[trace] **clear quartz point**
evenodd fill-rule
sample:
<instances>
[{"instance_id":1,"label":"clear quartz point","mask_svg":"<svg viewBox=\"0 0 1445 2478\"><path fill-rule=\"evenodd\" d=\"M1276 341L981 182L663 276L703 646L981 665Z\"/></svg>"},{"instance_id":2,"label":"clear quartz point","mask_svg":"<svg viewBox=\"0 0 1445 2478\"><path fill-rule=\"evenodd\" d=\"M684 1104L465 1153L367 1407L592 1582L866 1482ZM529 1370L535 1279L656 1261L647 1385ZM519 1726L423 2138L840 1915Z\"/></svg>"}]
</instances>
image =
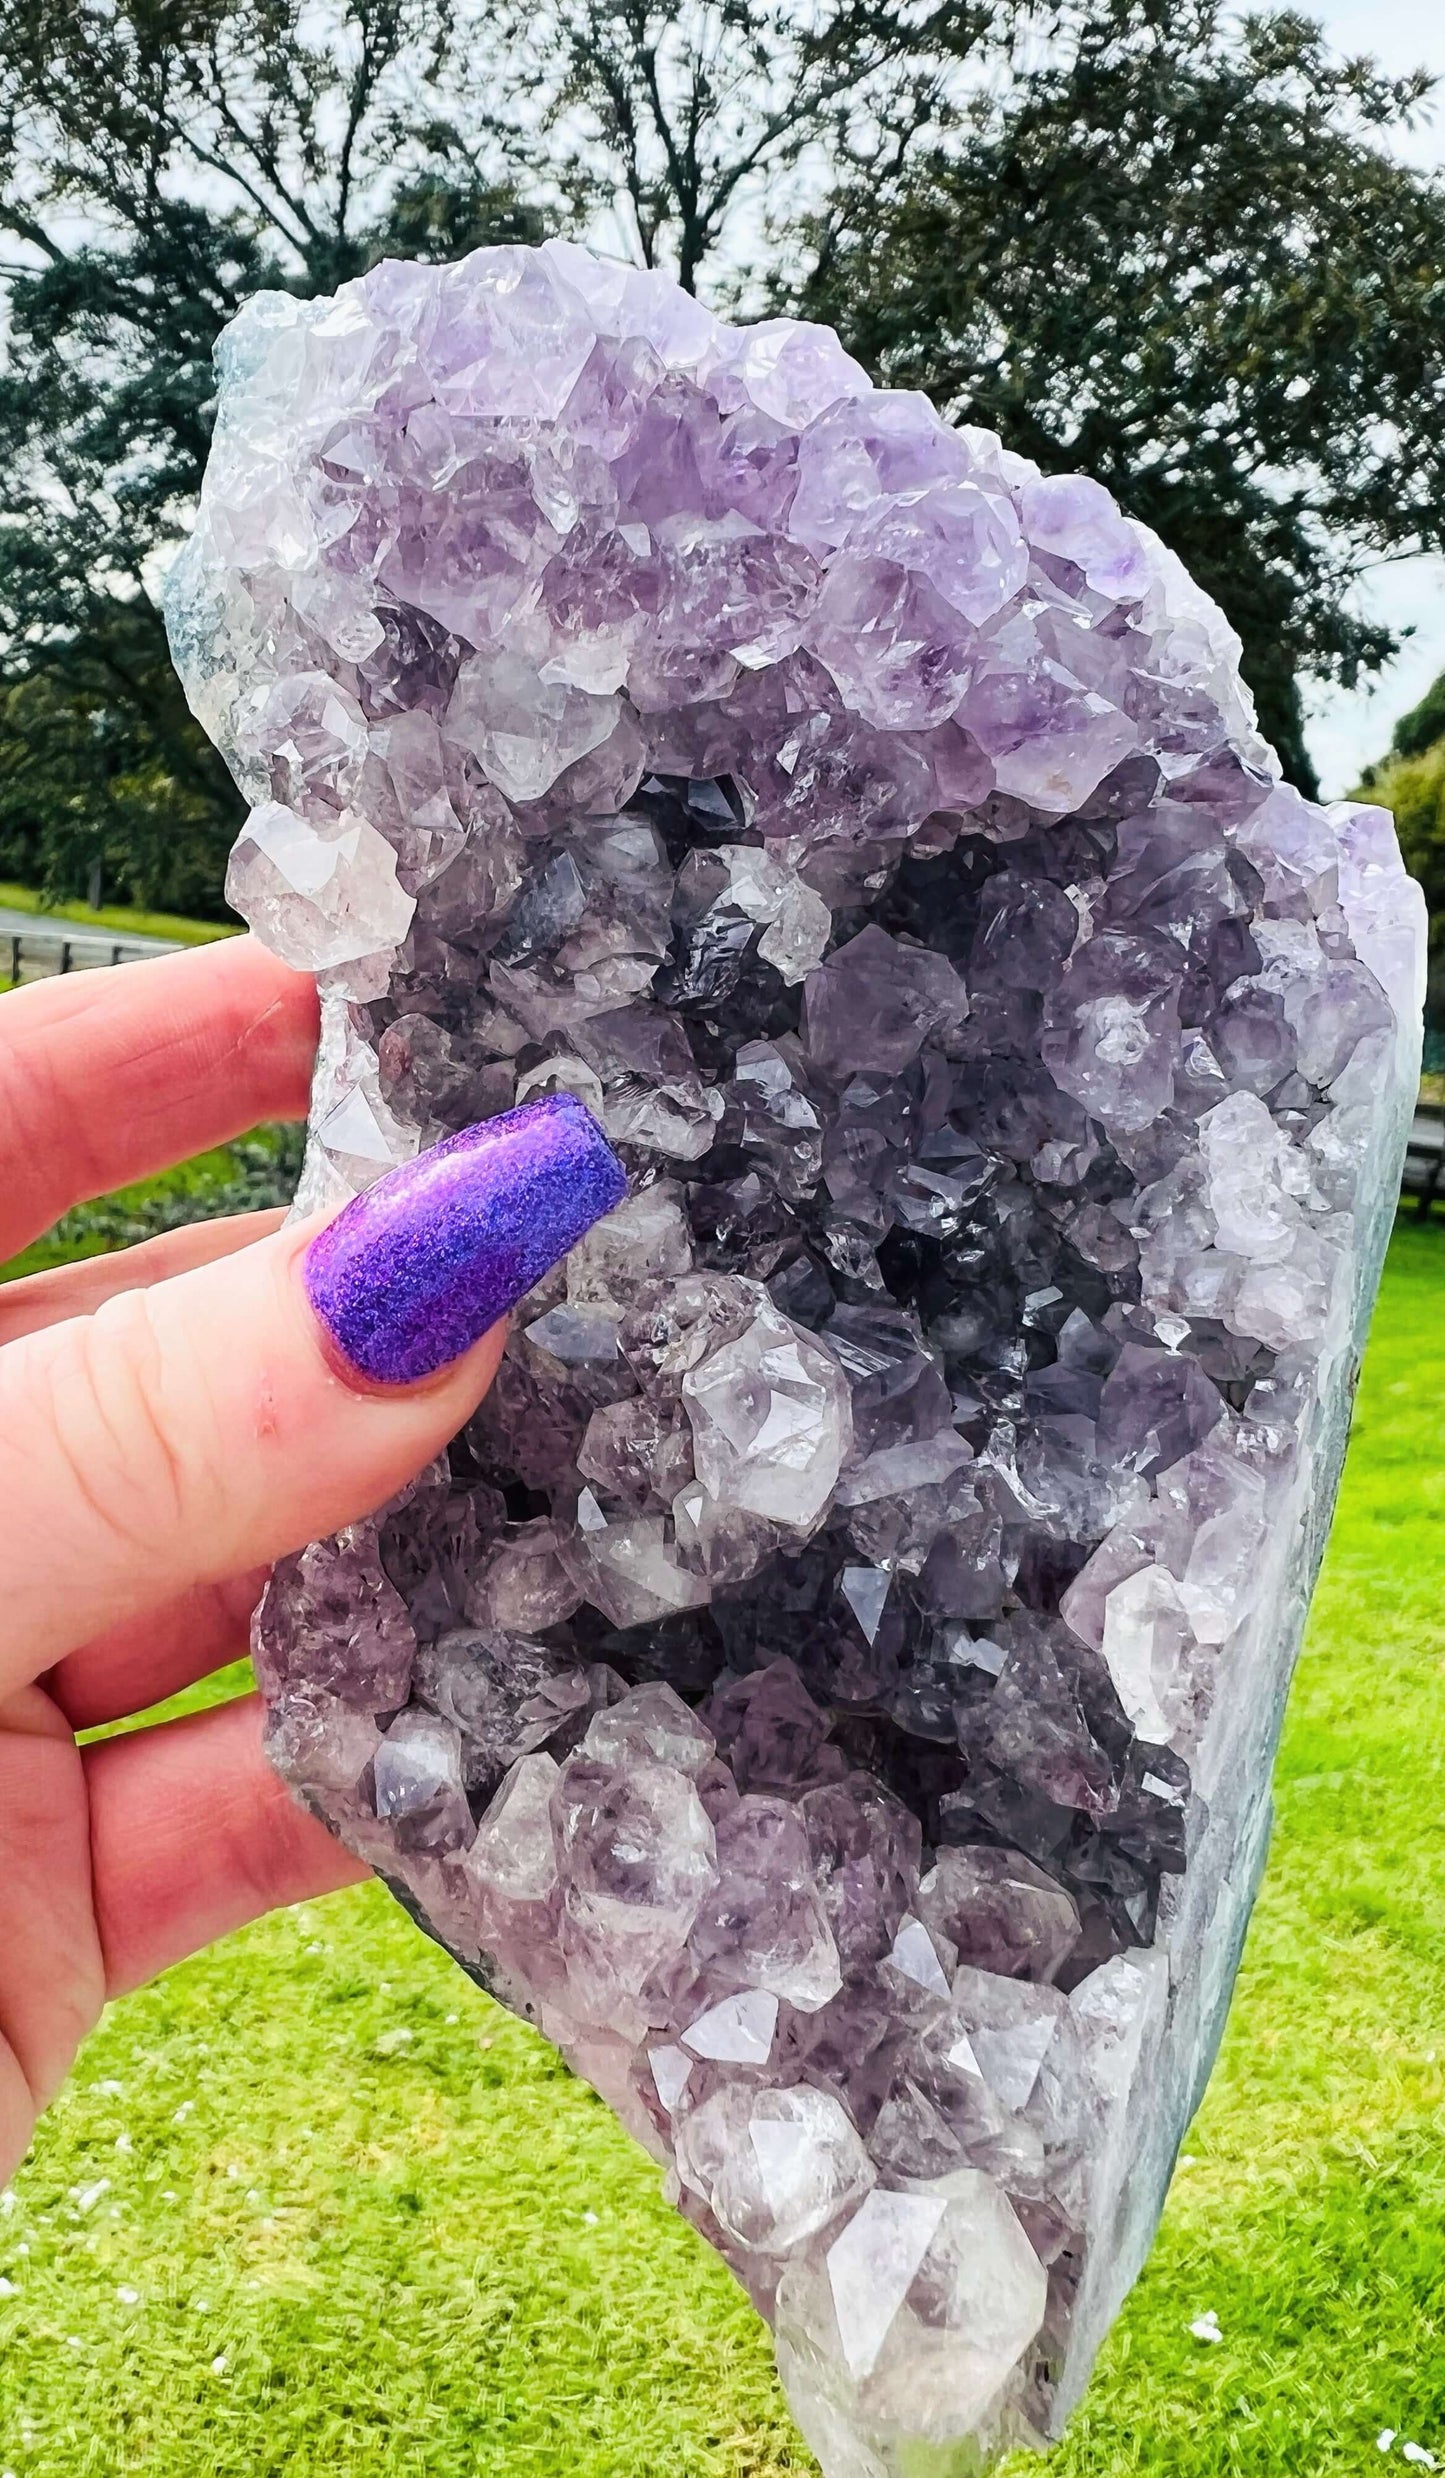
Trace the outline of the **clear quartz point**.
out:
<instances>
[{"instance_id":1,"label":"clear quartz point","mask_svg":"<svg viewBox=\"0 0 1445 2478\"><path fill-rule=\"evenodd\" d=\"M828 333L785 319L733 330L667 281L562 246L485 250L447 269L384 262L328 302L260 295L223 339L219 417L197 523L166 589L177 667L253 805L230 867L231 898L280 957L322 976L325 1023L302 1202L332 1206L449 1132L548 1090L579 1095L624 1155L632 1193L522 1305L494 1391L446 1455L371 1520L279 1562L256 1622L256 1661L279 1771L483 1983L542 2028L672 2172L680 2204L775 2324L783 2381L828 2478L972 2478L1014 2445L1056 2435L1150 2242L1177 2145L1208 2074L1268 1831L1270 1759L1336 1479L1417 1070L1423 915L1382 811L1304 801L1257 736L1232 631L1163 545L1092 481L1048 475L913 396L877 390Z\"/></svg>"}]
</instances>

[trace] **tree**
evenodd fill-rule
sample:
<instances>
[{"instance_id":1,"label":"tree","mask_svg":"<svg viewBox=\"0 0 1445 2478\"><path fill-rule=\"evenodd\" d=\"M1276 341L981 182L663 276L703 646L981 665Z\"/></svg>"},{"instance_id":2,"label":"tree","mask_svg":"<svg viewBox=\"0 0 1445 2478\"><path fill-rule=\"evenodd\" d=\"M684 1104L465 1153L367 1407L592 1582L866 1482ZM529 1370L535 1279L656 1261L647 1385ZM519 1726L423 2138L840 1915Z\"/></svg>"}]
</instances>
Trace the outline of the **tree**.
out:
<instances>
[{"instance_id":1,"label":"tree","mask_svg":"<svg viewBox=\"0 0 1445 2478\"><path fill-rule=\"evenodd\" d=\"M1390 629L1359 617L1350 593L1365 564L1441 543L1445 522L1445 188L1388 153L1387 133L1410 119L1430 81L1385 79L1370 63L1334 61L1317 26L1290 11L1237 20L1219 0L1063 0L1049 45L977 95L963 127L890 170L841 179L812 223L812 268L793 294L805 312L833 319L864 363L895 383L923 388L951 416L985 423L1048 471L1088 471L1162 535L1223 606L1239 632L1263 727L1301 788L1313 789L1297 686L1304 672L1351 683L1394 651Z\"/></svg>"},{"instance_id":2,"label":"tree","mask_svg":"<svg viewBox=\"0 0 1445 2478\"><path fill-rule=\"evenodd\" d=\"M1429 965L1426 1007L1427 1024L1445 1036L1445 676L1442 672L1423 697L1395 726L1389 756L1365 770L1358 796L1391 808L1406 865L1423 887L1429 918Z\"/></svg>"},{"instance_id":3,"label":"tree","mask_svg":"<svg viewBox=\"0 0 1445 2478\"><path fill-rule=\"evenodd\" d=\"M647 266L667 266L689 292L707 283L732 291L765 244L782 245L803 203L810 170L886 160L897 172L922 138L940 137L958 115L961 68L1015 13L1007 0L817 0L807 8L782 0L550 0L550 6L518 9L507 23L520 103L510 126L524 179L537 181L539 131L546 143L559 202L577 224L611 214L623 251Z\"/></svg>"},{"instance_id":4,"label":"tree","mask_svg":"<svg viewBox=\"0 0 1445 2478\"><path fill-rule=\"evenodd\" d=\"M159 572L195 501L213 420L212 344L243 297L263 284L327 290L391 247L413 256L451 257L485 240L541 239L546 223L460 134L446 107L479 67L475 28L459 60L457 27L431 0L148 0L115 9L99 0L0 0L0 231L8 237L8 342L0 389L0 865L59 894L79 892L99 866L115 894L214 912L241 804L222 762L187 714L168 657L155 597Z\"/></svg>"},{"instance_id":5,"label":"tree","mask_svg":"<svg viewBox=\"0 0 1445 2478\"><path fill-rule=\"evenodd\" d=\"M1435 742L1445 739L1445 673L1441 673L1416 705L1405 714L1396 725L1392 735L1390 756L1412 758L1425 753ZM1365 780L1368 784L1376 770L1368 770Z\"/></svg>"}]
</instances>

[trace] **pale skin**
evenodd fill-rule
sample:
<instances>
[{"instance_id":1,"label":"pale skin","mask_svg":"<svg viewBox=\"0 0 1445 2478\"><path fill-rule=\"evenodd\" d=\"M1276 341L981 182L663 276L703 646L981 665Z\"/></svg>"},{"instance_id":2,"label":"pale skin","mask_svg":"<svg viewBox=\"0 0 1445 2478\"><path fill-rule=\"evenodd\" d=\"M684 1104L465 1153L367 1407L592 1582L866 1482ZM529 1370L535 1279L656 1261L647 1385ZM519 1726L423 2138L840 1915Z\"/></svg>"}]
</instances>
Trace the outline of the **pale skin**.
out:
<instances>
[{"instance_id":1,"label":"pale skin","mask_svg":"<svg viewBox=\"0 0 1445 2478\"><path fill-rule=\"evenodd\" d=\"M298 1264L312 1229L264 1212L207 1224L0 1288L0 2183L12 2171L103 2004L266 1910L341 1888L366 1873L290 1797L264 1764L256 1697L79 1747L76 1733L140 1712L245 1652L250 1614L271 1560L376 1508L458 1430L487 1389L501 1350L499 1331L423 1386L369 1388L337 1363L304 1296ZM37 984L0 1000L0 1263L34 1239L65 1210L267 1121L303 1114L316 1038L315 989L245 937L164 961Z\"/></svg>"}]
</instances>

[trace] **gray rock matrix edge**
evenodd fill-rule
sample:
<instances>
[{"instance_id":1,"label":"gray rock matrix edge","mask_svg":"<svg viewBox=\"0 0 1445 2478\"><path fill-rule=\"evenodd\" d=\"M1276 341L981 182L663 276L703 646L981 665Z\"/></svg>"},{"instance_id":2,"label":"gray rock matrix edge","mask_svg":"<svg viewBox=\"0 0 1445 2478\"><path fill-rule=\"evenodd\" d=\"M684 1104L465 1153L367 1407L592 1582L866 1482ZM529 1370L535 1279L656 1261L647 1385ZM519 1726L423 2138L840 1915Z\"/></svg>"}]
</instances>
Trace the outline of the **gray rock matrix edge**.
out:
<instances>
[{"instance_id":1,"label":"gray rock matrix edge","mask_svg":"<svg viewBox=\"0 0 1445 2478\"><path fill-rule=\"evenodd\" d=\"M231 862L231 899L279 956L320 976L324 1026L299 1208L339 1202L447 1132L562 1086L588 1103L629 1169L630 1197L523 1303L493 1395L442 1460L374 1518L279 1565L257 1621L255 1652L279 1771L462 1964L554 2041L668 2169L669 2189L770 2317L792 2408L830 2478L960 2478L1057 2431L1152 2237L1174 2155L1213 2058L1267 1836L1272 1749L1332 1501L1417 1071L1424 920L1383 811L1303 801L1257 736L1231 630L1166 549L1088 480L1048 476L914 396L875 389L828 332L780 320L732 330L670 284L556 244L428 268L386 262L328 302L258 296L222 340L220 418L197 525L167 588L172 645L191 700L254 805Z\"/></svg>"}]
</instances>

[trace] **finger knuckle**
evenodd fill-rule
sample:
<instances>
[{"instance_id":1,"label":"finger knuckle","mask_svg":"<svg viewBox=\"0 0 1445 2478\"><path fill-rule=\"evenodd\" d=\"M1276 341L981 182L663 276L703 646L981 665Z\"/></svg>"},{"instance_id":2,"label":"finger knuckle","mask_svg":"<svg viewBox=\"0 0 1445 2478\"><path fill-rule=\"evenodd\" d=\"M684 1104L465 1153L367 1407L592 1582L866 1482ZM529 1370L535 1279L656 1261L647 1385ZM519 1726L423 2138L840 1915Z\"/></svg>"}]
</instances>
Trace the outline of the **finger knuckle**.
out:
<instances>
[{"instance_id":1,"label":"finger knuckle","mask_svg":"<svg viewBox=\"0 0 1445 2478\"><path fill-rule=\"evenodd\" d=\"M259 1810L254 1799L230 1817L227 1838L227 1880L242 1891L246 1914L259 1917L294 1900L305 1881L297 1850L309 1822L279 1782L269 1777L263 1785Z\"/></svg>"},{"instance_id":2,"label":"finger knuckle","mask_svg":"<svg viewBox=\"0 0 1445 2478\"><path fill-rule=\"evenodd\" d=\"M141 1291L121 1294L66 1330L66 1342L53 1363L50 1413L65 1484L103 1534L131 1553L151 1551L203 1524L218 1495L219 1456L203 1387L183 1350L155 1314L153 1294Z\"/></svg>"},{"instance_id":3,"label":"finger knuckle","mask_svg":"<svg viewBox=\"0 0 1445 2478\"><path fill-rule=\"evenodd\" d=\"M46 1042L32 1038L8 1042L0 1052L0 1155L7 1167L7 1209L18 1225L43 1227L70 1199L65 1189L93 1193L95 1160L88 1124L73 1111L57 1070L53 1049ZM54 1129L66 1126L65 1177L58 1175Z\"/></svg>"}]
</instances>

